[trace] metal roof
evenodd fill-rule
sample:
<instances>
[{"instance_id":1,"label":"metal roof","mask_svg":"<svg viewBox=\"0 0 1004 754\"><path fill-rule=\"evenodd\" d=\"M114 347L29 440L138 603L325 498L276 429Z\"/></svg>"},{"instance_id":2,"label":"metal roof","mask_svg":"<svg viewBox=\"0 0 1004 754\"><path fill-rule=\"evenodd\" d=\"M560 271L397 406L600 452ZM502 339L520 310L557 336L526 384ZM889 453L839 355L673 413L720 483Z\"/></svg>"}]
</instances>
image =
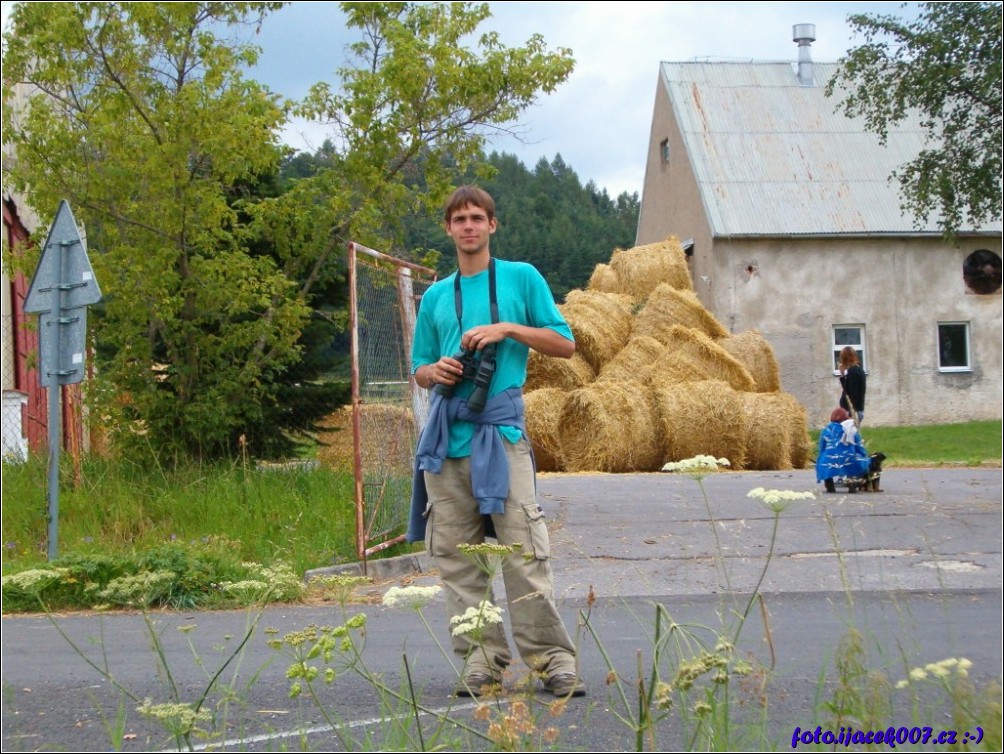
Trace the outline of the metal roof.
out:
<instances>
[{"instance_id":1,"label":"metal roof","mask_svg":"<svg viewBox=\"0 0 1004 754\"><path fill-rule=\"evenodd\" d=\"M934 217L921 227L900 209L899 181L889 179L895 169L914 158L925 145L926 134L917 121L904 123L889 132L886 144L880 144L878 136L864 130L863 119L851 119L838 111L839 95L827 99L824 86L837 70L837 63L814 63L816 86L799 85L794 64L789 62L662 62L662 78L685 143L714 235L766 235L897 234L940 233ZM998 223L979 229L1000 232Z\"/></svg>"}]
</instances>

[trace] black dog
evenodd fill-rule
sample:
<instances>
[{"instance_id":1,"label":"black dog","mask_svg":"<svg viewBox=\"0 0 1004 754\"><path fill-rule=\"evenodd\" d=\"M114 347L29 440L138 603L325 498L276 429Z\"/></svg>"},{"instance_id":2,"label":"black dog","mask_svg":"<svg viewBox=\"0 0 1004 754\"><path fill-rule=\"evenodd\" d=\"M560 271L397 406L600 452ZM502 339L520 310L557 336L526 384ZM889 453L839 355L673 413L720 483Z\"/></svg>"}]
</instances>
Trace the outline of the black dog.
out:
<instances>
[{"instance_id":1,"label":"black dog","mask_svg":"<svg viewBox=\"0 0 1004 754\"><path fill-rule=\"evenodd\" d=\"M881 492L880 481L883 463L887 457L883 452L870 453L869 469L867 476L855 477L837 477L824 480L825 490L830 493L836 492L836 485L847 486L850 494L856 493L859 489L867 491Z\"/></svg>"},{"instance_id":2,"label":"black dog","mask_svg":"<svg viewBox=\"0 0 1004 754\"><path fill-rule=\"evenodd\" d=\"M867 491L880 492L880 481L882 470L882 465L887 457L884 453L878 452L870 454L870 463L869 472L863 488Z\"/></svg>"}]
</instances>

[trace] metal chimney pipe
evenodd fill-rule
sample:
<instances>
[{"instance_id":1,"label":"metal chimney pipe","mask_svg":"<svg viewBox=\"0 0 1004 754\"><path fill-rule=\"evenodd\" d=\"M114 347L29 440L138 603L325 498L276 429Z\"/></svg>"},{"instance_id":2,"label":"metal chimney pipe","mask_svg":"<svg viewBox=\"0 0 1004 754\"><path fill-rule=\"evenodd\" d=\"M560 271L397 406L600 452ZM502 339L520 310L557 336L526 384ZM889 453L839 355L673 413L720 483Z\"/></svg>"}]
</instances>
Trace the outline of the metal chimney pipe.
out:
<instances>
[{"instance_id":1,"label":"metal chimney pipe","mask_svg":"<svg viewBox=\"0 0 1004 754\"><path fill-rule=\"evenodd\" d=\"M798 72L797 76L799 84L803 86L815 86L813 64L810 49L811 45L816 39L815 24L795 24L793 28L793 39L799 46Z\"/></svg>"}]
</instances>

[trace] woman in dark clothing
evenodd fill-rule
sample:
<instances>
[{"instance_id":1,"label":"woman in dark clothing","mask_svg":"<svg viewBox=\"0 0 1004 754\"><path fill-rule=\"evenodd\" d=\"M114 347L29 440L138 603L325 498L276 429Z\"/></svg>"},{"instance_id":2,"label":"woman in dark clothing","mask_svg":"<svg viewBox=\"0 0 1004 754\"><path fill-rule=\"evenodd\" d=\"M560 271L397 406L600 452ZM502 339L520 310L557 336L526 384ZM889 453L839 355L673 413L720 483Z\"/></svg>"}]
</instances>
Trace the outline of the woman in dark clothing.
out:
<instances>
[{"instance_id":1,"label":"woman in dark clothing","mask_svg":"<svg viewBox=\"0 0 1004 754\"><path fill-rule=\"evenodd\" d=\"M839 405L849 413L859 427L863 421L865 403L866 383L866 375L860 364L856 350L851 346L845 346L840 353L839 362L840 382L842 389Z\"/></svg>"}]
</instances>

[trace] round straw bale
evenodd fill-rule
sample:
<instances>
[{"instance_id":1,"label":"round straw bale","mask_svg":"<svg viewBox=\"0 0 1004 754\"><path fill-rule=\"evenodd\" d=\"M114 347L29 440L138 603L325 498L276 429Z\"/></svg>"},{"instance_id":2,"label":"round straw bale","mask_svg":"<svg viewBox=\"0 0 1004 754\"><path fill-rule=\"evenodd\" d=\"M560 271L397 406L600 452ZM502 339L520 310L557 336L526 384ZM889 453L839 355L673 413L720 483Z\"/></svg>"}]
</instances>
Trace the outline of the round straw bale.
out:
<instances>
[{"instance_id":1,"label":"round straw bale","mask_svg":"<svg viewBox=\"0 0 1004 754\"><path fill-rule=\"evenodd\" d=\"M360 409L360 452L364 470L391 469L410 474L413 464L416 434L412 413L409 409L385 404L361 404ZM318 440L322 443L317 457L321 463L333 469L352 471L354 467L354 449L352 423L352 406L344 406L323 419L319 424Z\"/></svg>"},{"instance_id":2,"label":"round straw bale","mask_svg":"<svg viewBox=\"0 0 1004 754\"><path fill-rule=\"evenodd\" d=\"M637 301L644 301L659 284L667 284L675 289L692 290L693 286L684 251L677 237L671 236L664 241L632 248L626 250L616 249L611 257L610 266L616 274L620 292L633 296Z\"/></svg>"},{"instance_id":3,"label":"round straw bale","mask_svg":"<svg viewBox=\"0 0 1004 754\"><path fill-rule=\"evenodd\" d=\"M648 381L656 385L671 385L717 379L719 375L715 374L707 365L695 361L684 354L664 354L648 376Z\"/></svg>"},{"instance_id":4,"label":"round straw bale","mask_svg":"<svg viewBox=\"0 0 1004 754\"><path fill-rule=\"evenodd\" d=\"M741 470L746 467L745 444L746 433L745 414L740 394L721 380L706 380L699 382L651 385L658 409L663 437L663 463L679 461L699 455L708 455L729 460L732 469Z\"/></svg>"},{"instance_id":5,"label":"round straw bale","mask_svg":"<svg viewBox=\"0 0 1004 754\"><path fill-rule=\"evenodd\" d=\"M755 381L755 392L777 392L781 390L779 367L773 350L760 331L755 329L720 338L717 343L744 364Z\"/></svg>"},{"instance_id":6,"label":"round straw bale","mask_svg":"<svg viewBox=\"0 0 1004 754\"><path fill-rule=\"evenodd\" d=\"M561 449L557 431L562 408L568 393L558 388L542 388L524 394L526 417L526 427L534 452L537 471L562 471Z\"/></svg>"},{"instance_id":7,"label":"round straw bale","mask_svg":"<svg viewBox=\"0 0 1004 754\"><path fill-rule=\"evenodd\" d=\"M621 381L628 380L645 381L661 355L666 351L665 346L657 340L644 336L637 336L631 338L625 346L605 365L597 376L597 381Z\"/></svg>"},{"instance_id":8,"label":"round straw bale","mask_svg":"<svg viewBox=\"0 0 1004 754\"><path fill-rule=\"evenodd\" d=\"M587 289L597 291L613 293L619 293L621 286L617 273L608 265L600 263L596 265L587 285Z\"/></svg>"},{"instance_id":9,"label":"round straw bale","mask_svg":"<svg viewBox=\"0 0 1004 754\"><path fill-rule=\"evenodd\" d=\"M572 290L567 294L565 303L558 307L568 323L575 338L577 352L582 354L595 372L606 363L622 348L630 337L633 314L633 301L629 296L593 291Z\"/></svg>"},{"instance_id":10,"label":"round straw bale","mask_svg":"<svg viewBox=\"0 0 1004 754\"><path fill-rule=\"evenodd\" d=\"M785 407L786 415L788 419L790 435L790 452L792 467L796 469L805 468L814 457L816 450L810 436L808 427L807 410L793 395L783 392L778 392L779 401Z\"/></svg>"},{"instance_id":11,"label":"round straw bale","mask_svg":"<svg viewBox=\"0 0 1004 754\"><path fill-rule=\"evenodd\" d=\"M730 333L705 308L693 291L675 289L667 284L660 284L650 294L643 308L639 311L635 320L634 333L653 337L665 343L669 328L675 325L681 325L699 330L714 339L726 338Z\"/></svg>"},{"instance_id":12,"label":"round straw bale","mask_svg":"<svg viewBox=\"0 0 1004 754\"><path fill-rule=\"evenodd\" d=\"M569 359L546 356L531 349L527 360L527 377L523 388L527 392L549 387L570 391L588 384L595 379L595 371L581 354L577 352Z\"/></svg>"},{"instance_id":13,"label":"round straw bale","mask_svg":"<svg viewBox=\"0 0 1004 754\"><path fill-rule=\"evenodd\" d=\"M756 384L743 364L701 331L678 325L672 325L659 340L667 347L655 364L649 379L674 382L712 379L725 381L736 390L753 392Z\"/></svg>"},{"instance_id":14,"label":"round straw bale","mask_svg":"<svg viewBox=\"0 0 1004 754\"><path fill-rule=\"evenodd\" d=\"M657 470L661 468L662 454L658 421L650 390L641 382L597 382L569 393L564 402L558 426L558 432L565 468L569 471L597 471L618 473Z\"/></svg>"},{"instance_id":15,"label":"round straw bale","mask_svg":"<svg viewBox=\"0 0 1004 754\"><path fill-rule=\"evenodd\" d=\"M788 406L778 393L745 392L740 394L746 416L746 458L747 468L753 470L785 470L793 468L791 453L791 420Z\"/></svg>"}]
</instances>

